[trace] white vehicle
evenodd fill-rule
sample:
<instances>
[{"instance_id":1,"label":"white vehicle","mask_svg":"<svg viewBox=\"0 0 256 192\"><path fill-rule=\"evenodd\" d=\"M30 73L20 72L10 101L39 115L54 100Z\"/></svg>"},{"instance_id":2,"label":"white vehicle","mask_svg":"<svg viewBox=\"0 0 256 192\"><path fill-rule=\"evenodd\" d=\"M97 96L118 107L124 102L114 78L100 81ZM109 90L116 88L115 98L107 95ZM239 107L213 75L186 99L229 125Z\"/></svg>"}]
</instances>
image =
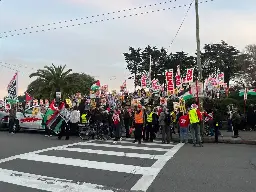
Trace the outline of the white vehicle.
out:
<instances>
[{"instance_id":1,"label":"white vehicle","mask_svg":"<svg viewBox=\"0 0 256 192\"><path fill-rule=\"evenodd\" d=\"M35 107L34 106L33 108L26 109L24 114L20 112L18 112L17 111L16 116L19 122L19 128L17 129L30 130L41 130L43 129L42 124L43 114L39 111L41 110L35 109Z\"/></svg>"}]
</instances>

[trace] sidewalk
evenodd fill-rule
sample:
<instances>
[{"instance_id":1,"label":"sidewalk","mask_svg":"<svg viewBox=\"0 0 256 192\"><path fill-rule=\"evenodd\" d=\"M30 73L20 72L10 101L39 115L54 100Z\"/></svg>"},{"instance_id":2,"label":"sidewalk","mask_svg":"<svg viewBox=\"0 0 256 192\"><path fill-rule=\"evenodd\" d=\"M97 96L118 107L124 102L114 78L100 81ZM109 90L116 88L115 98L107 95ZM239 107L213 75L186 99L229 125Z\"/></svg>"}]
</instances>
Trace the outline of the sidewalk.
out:
<instances>
[{"instance_id":1,"label":"sidewalk","mask_svg":"<svg viewBox=\"0 0 256 192\"><path fill-rule=\"evenodd\" d=\"M232 132L228 132L223 130L221 130L221 132L223 136L219 136L219 143L239 144L245 144L252 145L256 145L256 132L254 131L239 131L239 137L237 138L232 138L233 134ZM203 139L203 142L206 143L214 143L214 137L206 137L206 135ZM175 142L179 142L179 135L177 134L173 135L173 141ZM192 141L191 136L191 134L189 134L189 140ZM161 139L161 135L159 135L158 139Z\"/></svg>"}]
</instances>

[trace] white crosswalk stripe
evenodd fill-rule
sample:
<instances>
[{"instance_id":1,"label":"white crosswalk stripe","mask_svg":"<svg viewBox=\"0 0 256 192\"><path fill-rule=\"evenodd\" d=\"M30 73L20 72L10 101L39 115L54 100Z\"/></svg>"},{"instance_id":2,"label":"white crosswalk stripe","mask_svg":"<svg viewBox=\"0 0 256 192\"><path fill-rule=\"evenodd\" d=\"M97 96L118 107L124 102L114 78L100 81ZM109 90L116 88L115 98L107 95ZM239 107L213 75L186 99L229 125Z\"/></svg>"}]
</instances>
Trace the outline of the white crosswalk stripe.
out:
<instances>
[{"instance_id":1,"label":"white crosswalk stripe","mask_svg":"<svg viewBox=\"0 0 256 192\"><path fill-rule=\"evenodd\" d=\"M118 189L116 187L109 184L105 186L101 184L77 181L75 178L71 180L63 178L57 178L49 176L45 176L35 173L6 169L1 165L7 163L12 163L12 161L22 161L37 162L56 165L73 167L77 167L102 171L109 171L115 174L119 173L123 174L142 175L137 181L129 190L138 191L146 191L164 166L184 144L162 144L158 142L152 143L143 143L142 145L134 144L127 140L125 141L121 141L116 144L111 143L111 141L105 141L81 142L72 144L49 148L41 150L18 155L0 160L0 183L3 182L20 186L53 192L113 192ZM132 160L143 162L147 159L151 161L150 166L146 166L141 163L138 165L124 163L126 158ZM115 159L113 162L104 162L103 156L111 158L124 158L123 163L115 163ZM70 155L80 154L84 158L74 157L70 158L65 155ZM99 156L99 159L91 160L95 155ZM59 155L65 152L64 157ZM51 154L47 154L49 151Z\"/></svg>"}]
</instances>

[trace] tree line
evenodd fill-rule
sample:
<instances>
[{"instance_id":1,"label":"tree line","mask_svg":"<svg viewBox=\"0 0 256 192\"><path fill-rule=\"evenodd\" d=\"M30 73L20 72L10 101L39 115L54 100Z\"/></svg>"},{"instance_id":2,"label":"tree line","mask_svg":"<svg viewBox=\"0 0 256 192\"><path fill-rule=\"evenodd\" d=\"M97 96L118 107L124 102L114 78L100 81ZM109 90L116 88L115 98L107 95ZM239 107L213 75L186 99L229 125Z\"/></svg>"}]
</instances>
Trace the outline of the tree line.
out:
<instances>
[{"instance_id":1,"label":"tree line","mask_svg":"<svg viewBox=\"0 0 256 192\"><path fill-rule=\"evenodd\" d=\"M219 42L221 43L205 44L201 53L202 68L204 80L211 75L214 76L223 71L225 75L225 82L229 86L230 80L236 80L238 86L256 86L256 44L247 45L243 51L238 50L235 46L230 45L224 41ZM134 79L134 86L140 86L140 81L142 74L149 71L150 63L150 55L151 57L151 77L158 79L162 85L165 81L165 71L169 69L173 69L175 75L177 70L177 66L180 65L181 75L185 75L187 68L194 68L194 75L197 79L198 71L196 55L190 55L185 52L168 53L166 49L162 47L162 48L148 46L143 49L139 48L129 47L129 51L123 54L127 64L127 68L131 74L130 79Z\"/></svg>"},{"instance_id":2,"label":"tree line","mask_svg":"<svg viewBox=\"0 0 256 192\"><path fill-rule=\"evenodd\" d=\"M65 65L61 65L57 66L53 64L49 66L45 66L43 69L39 69L35 72L29 75L30 79L34 77L37 78L29 84L26 92L35 98L40 99L51 99L55 98L55 92L61 92L63 98L66 98L77 93L85 94L89 94L91 85L95 82L95 79L91 76L87 74L83 73L73 73L71 69L67 69Z\"/></svg>"},{"instance_id":3,"label":"tree line","mask_svg":"<svg viewBox=\"0 0 256 192\"><path fill-rule=\"evenodd\" d=\"M203 79L207 78L211 75L215 75L223 71L225 75L225 82L229 85L230 80L236 81L236 85L240 87L247 86L247 87L256 86L256 45L254 44L248 45L241 51L234 46L227 44L224 40L219 43L209 44L205 44L202 50L201 55L203 74ZM129 47L129 51L123 54L127 64L127 68L131 74L130 79L134 79L134 85L139 87L142 74L149 71L150 57L152 62L151 67L151 78L157 78L162 85L165 81L165 71L169 69L173 69L175 75L178 65L180 65L181 74L184 76L187 68L194 68L194 78L196 78L198 73L196 55L197 54L191 55L185 52L168 53L166 49L162 47L162 48L148 46L143 49L139 48ZM56 91L62 92L62 97L67 97L76 93L88 94L90 90L90 86L96 81L93 77L84 73L73 73L71 69L67 69L65 64L57 66L53 64L36 71L30 75L30 78L37 78L29 84L26 92L38 99L54 99Z\"/></svg>"}]
</instances>

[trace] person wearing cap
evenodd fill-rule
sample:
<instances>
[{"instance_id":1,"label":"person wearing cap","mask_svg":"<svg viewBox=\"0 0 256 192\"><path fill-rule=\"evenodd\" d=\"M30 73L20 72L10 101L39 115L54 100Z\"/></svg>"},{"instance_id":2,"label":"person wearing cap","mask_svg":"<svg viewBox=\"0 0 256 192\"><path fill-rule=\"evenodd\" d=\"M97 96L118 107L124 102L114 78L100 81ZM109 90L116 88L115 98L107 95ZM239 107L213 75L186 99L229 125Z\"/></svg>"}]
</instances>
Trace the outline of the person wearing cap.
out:
<instances>
[{"instance_id":1,"label":"person wearing cap","mask_svg":"<svg viewBox=\"0 0 256 192\"><path fill-rule=\"evenodd\" d=\"M199 146L203 147L201 138L200 133L200 129L199 122L200 124L200 119L198 115L197 108L198 108L196 104L192 104L191 108L189 112L189 117L191 128L192 137L193 141L193 146L195 147L198 142Z\"/></svg>"},{"instance_id":2,"label":"person wearing cap","mask_svg":"<svg viewBox=\"0 0 256 192\"><path fill-rule=\"evenodd\" d=\"M134 131L135 138L134 143L138 141L138 144L141 144L142 135L142 131L144 123L144 113L142 109L142 106L139 104L137 107L137 108L134 115L134 123L135 133Z\"/></svg>"}]
</instances>

